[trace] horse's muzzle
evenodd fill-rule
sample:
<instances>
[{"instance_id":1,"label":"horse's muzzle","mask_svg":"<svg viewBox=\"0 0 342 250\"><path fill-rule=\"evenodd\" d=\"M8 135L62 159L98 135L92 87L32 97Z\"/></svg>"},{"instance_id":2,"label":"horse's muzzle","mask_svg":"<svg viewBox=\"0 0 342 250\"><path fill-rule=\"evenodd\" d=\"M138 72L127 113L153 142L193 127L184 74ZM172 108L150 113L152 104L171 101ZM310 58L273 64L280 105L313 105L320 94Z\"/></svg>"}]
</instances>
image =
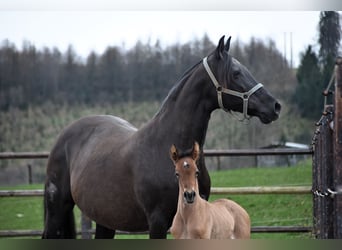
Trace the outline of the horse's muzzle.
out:
<instances>
[{"instance_id":1,"label":"horse's muzzle","mask_svg":"<svg viewBox=\"0 0 342 250\"><path fill-rule=\"evenodd\" d=\"M279 102L275 102L274 111L275 114L277 114L278 118L281 110L281 104Z\"/></svg>"},{"instance_id":2,"label":"horse's muzzle","mask_svg":"<svg viewBox=\"0 0 342 250\"><path fill-rule=\"evenodd\" d=\"M196 193L197 192L193 191L188 192L190 191L185 191L184 194L184 198L186 202L186 203L191 204L193 203L196 195Z\"/></svg>"}]
</instances>

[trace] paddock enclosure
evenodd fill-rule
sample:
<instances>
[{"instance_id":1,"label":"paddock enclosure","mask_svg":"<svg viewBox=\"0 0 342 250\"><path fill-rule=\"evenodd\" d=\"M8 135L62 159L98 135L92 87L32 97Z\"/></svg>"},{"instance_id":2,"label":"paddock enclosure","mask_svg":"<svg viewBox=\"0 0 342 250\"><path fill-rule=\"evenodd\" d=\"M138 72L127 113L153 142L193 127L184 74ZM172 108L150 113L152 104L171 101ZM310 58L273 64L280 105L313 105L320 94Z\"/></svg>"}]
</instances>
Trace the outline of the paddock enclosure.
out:
<instances>
[{"instance_id":1,"label":"paddock enclosure","mask_svg":"<svg viewBox=\"0 0 342 250\"><path fill-rule=\"evenodd\" d=\"M311 195L311 186L255 186L251 187L211 187L211 195L263 195ZM306 149L244 149L242 150L204 150L205 157L224 157L237 156L241 157L253 155L305 155L312 156L312 149ZM252 233L309 233L313 231L312 226L298 225L291 226L258 226L252 227ZM0 199L10 199L13 197L43 197L44 190L0 190ZM41 236L43 230L4 230L0 232L0 237L18 237ZM49 154L46 152L35 153L31 152L24 152L20 153L0 153L0 159L17 159L34 158L34 154L39 158L47 158ZM95 232L94 228L91 228L91 222L82 216L81 227L83 229L77 232L80 238L90 238ZM128 232L118 231L117 234L131 234ZM141 232L141 234L146 234L146 232Z\"/></svg>"},{"instance_id":2,"label":"paddock enclosure","mask_svg":"<svg viewBox=\"0 0 342 250\"><path fill-rule=\"evenodd\" d=\"M301 226L264 226L252 227L252 233L275 232L311 232L315 238L321 239L342 238L342 58L337 58L334 71L334 75L327 89L328 91L334 82L333 103L325 105L323 115L316 125L316 131L313 131L312 144L311 149L272 149L228 150L204 150L205 157L220 157L262 155L312 155L312 186L290 187L222 187L212 187L211 194L223 194L228 195L235 194L239 194L243 195L248 194L258 195L269 194L312 194L313 218L313 227ZM43 195L43 190L2 190L0 193L0 199L11 199L11 197L39 197ZM47 158L50 152L24 152L20 153L8 152L4 152L0 154L0 160L5 159L20 159ZM38 230L4 230L0 232L0 237L12 237L41 236L42 231ZM76 232L84 238L89 238L95 231L89 227L90 222L85 219L82 223L82 231ZM127 232L117 232L117 234L127 234ZM325 90L325 94L332 93Z\"/></svg>"}]
</instances>

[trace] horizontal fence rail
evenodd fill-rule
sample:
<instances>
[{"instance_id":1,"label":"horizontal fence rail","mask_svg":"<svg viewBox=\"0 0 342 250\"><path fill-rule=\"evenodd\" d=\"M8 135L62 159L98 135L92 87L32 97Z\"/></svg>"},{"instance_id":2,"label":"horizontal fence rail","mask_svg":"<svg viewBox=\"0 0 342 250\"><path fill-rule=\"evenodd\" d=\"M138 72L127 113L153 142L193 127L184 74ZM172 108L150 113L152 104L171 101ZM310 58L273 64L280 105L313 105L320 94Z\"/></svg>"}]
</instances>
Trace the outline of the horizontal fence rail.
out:
<instances>
[{"instance_id":1,"label":"horizontal fence rail","mask_svg":"<svg viewBox=\"0 0 342 250\"><path fill-rule=\"evenodd\" d=\"M44 195L44 190L40 189L36 189L38 190L0 190L0 197L40 197Z\"/></svg>"},{"instance_id":2,"label":"horizontal fence rail","mask_svg":"<svg viewBox=\"0 0 342 250\"><path fill-rule=\"evenodd\" d=\"M207 149L209 150L204 150L204 155L207 156L211 157L216 156L248 156L267 155L312 155L313 153L312 149L240 149L220 150L211 150Z\"/></svg>"},{"instance_id":3,"label":"horizontal fence rail","mask_svg":"<svg viewBox=\"0 0 342 250\"><path fill-rule=\"evenodd\" d=\"M0 152L0 159L33 159L44 158L48 158L49 154L49 152Z\"/></svg>"},{"instance_id":4,"label":"horizontal fence rail","mask_svg":"<svg viewBox=\"0 0 342 250\"><path fill-rule=\"evenodd\" d=\"M258 186L254 187L211 187L211 195L235 195L242 194L240 195L257 194L261 195L264 194L311 194L312 190L311 186L271 186L273 187L267 186ZM39 189L35 190L0 190L0 197L38 197L43 196L44 190Z\"/></svg>"},{"instance_id":5,"label":"horizontal fence rail","mask_svg":"<svg viewBox=\"0 0 342 250\"><path fill-rule=\"evenodd\" d=\"M313 153L312 149L241 149L219 150L208 149L204 151L204 155L209 157L220 156L246 156L267 155L310 155ZM0 159L24 159L45 158L49 158L49 152L45 151L43 152L0 152Z\"/></svg>"},{"instance_id":6,"label":"horizontal fence rail","mask_svg":"<svg viewBox=\"0 0 342 250\"><path fill-rule=\"evenodd\" d=\"M215 187L211 188L211 194L221 194L234 195L241 194L245 195L252 194L306 194L311 194L312 192L312 187L310 186L257 186L253 187Z\"/></svg>"}]
</instances>

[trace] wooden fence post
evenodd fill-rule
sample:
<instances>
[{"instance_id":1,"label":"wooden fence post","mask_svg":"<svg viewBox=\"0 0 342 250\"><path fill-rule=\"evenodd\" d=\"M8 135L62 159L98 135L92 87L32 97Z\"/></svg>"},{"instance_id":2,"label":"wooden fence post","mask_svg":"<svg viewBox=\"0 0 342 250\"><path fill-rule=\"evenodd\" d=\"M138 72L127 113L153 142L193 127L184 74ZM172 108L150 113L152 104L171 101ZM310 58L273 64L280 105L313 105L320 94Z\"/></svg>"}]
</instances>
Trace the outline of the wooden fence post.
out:
<instances>
[{"instance_id":1,"label":"wooden fence post","mask_svg":"<svg viewBox=\"0 0 342 250\"><path fill-rule=\"evenodd\" d=\"M313 181L312 185L313 197L313 214L314 234L316 238L323 239L333 238L333 219L331 215L333 211L333 202L327 190L332 187L333 163L332 131L330 127L330 123L332 119L333 106L328 106L325 110L316 130L313 143L314 150L313 161Z\"/></svg>"},{"instance_id":2,"label":"wooden fence post","mask_svg":"<svg viewBox=\"0 0 342 250\"><path fill-rule=\"evenodd\" d=\"M335 108L334 121L334 131L333 135L334 141L334 188L337 193L334 197L334 238L342 239L342 177L342 58L340 57L336 59L335 74L335 99L334 104Z\"/></svg>"},{"instance_id":3,"label":"wooden fence post","mask_svg":"<svg viewBox=\"0 0 342 250\"><path fill-rule=\"evenodd\" d=\"M32 168L31 164L29 164L27 165L28 171L28 183L31 185L33 183L32 178Z\"/></svg>"}]
</instances>

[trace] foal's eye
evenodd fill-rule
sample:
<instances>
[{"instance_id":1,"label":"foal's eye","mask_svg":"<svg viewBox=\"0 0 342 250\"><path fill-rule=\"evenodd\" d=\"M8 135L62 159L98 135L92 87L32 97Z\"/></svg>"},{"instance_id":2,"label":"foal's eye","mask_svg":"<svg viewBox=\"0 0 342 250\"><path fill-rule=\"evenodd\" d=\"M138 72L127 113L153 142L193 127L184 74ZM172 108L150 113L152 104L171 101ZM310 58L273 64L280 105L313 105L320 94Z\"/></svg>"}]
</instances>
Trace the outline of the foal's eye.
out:
<instances>
[{"instance_id":1,"label":"foal's eye","mask_svg":"<svg viewBox=\"0 0 342 250\"><path fill-rule=\"evenodd\" d=\"M176 172L175 174L176 178L179 178L179 173Z\"/></svg>"},{"instance_id":2,"label":"foal's eye","mask_svg":"<svg viewBox=\"0 0 342 250\"><path fill-rule=\"evenodd\" d=\"M199 175L199 171L195 171L197 172L195 174L197 178Z\"/></svg>"}]
</instances>

